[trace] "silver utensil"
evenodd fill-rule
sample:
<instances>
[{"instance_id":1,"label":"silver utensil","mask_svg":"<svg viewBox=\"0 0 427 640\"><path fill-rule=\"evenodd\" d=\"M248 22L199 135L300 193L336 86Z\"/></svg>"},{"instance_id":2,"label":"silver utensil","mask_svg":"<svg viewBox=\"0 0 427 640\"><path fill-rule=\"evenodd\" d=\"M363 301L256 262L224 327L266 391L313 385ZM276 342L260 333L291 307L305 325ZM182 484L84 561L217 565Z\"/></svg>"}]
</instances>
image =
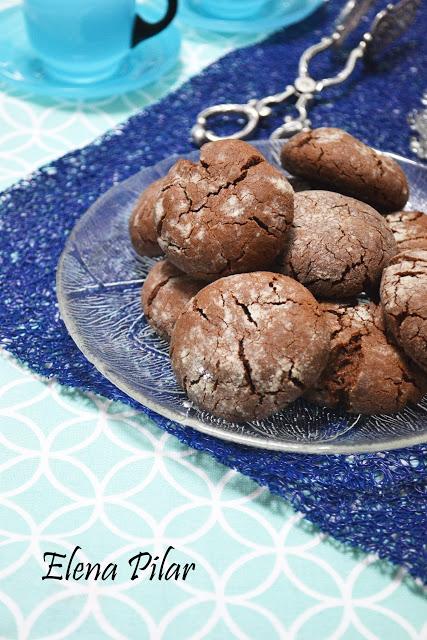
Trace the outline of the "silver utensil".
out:
<instances>
[{"instance_id":1,"label":"silver utensil","mask_svg":"<svg viewBox=\"0 0 427 640\"><path fill-rule=\"evenodd\" d=\"M317 80L311 76L309 67L312 60L320 53L332 47L340 48L347 37L358 25L362 18L375 2L375 0L349 0L338 17L332 34L306 49L300 57L298 68L298 75L293 84L287 86L284 91L258 99L251 99L246 104L230 103L220 104L206 108L200 112L191 133L194 142L199 146L206 142L220 140L225 138L240 139L248 138L257 128L261 120L271 115L273 106L293 101L297 112L296 116L287 115L284 119L284 123L272 133L271 138L276 139L288 138L301 131L309 129L311 125L308 115L308 110L315 97L328 87L342 83L350 76L359 60L363 58L368 61L376 60L380 54L407 29L414 19L422 0L401 0L395 4L388 4L385 9L376 14L369 31L365 32L357 45L349 53L341 71L334 76ZM220 136L208 127L208 121L211 117L228 115L233 114L243 117L245 122L242 128L227 136Z\"/></svg>"}]
</instances>

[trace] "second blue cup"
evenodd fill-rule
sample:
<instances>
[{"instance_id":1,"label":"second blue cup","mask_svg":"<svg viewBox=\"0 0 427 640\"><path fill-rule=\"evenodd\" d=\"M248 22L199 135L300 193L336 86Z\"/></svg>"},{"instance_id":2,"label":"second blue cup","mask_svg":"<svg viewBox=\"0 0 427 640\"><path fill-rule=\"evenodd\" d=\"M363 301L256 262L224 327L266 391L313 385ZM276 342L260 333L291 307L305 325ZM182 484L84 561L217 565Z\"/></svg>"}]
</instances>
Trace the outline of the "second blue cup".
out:
<instances>
[{"instance_id":1,"label":"second blue cup","mask_svg":"<svg viewBox=\"0 0 427 640\"><path fill-rule=\"evenodd\" d=\"M198 12L216 19L233 20L241 20L246 18L250 18L264 10L269 3L269 0L186 0L192 9Z\"/></svg>"},{"instance_id":2,"label":"second blue cup","mask_svg":"<svg viewBox=\"0 0 427 640\"><path fill-rule=\"evenodd\" d=\"M46 73L61 81L81 84L99 81L113 75L131 47L165 29L174 17L177 9L177 0L169 0L165 15L157 23L149 23L136 13L136 0L75 0L64 2L56 0L24 0L23 7L26 29L30 43L34 51L43 62Z\"/></svg>"}]
</instances>

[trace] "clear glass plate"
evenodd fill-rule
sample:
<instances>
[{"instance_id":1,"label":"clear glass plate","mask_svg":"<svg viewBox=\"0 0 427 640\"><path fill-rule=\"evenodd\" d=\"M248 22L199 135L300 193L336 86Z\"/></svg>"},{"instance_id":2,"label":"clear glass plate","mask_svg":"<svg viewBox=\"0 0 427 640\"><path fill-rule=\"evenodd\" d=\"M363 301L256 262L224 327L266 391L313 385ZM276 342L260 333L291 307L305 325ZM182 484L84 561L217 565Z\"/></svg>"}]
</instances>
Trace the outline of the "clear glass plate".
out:
<instances>
[{"instance_id":1,"label":"clear glass plate","mask_svg":"<svg viewBox=\"0 0 427 640\"><path fill-rule=\"evenodd\" d=\"M302 400L268 419L239 424L227 422L193 406L176 383L168 354L168 345L156 335L146 322L140 306L140 288L154 260L138 257L133 250L128 233L128 219L137 197L151 182L164 175L176 160L174 156L140 172L112 188L97 201L78 222L67 242L60 260L57 276L57 292L61 314L69 332L80 349L101 373L119 388L142 404L167 418L223 439L261 448L309 453L352 453L398 448L427 441L427 396L419 405L410 407L396 415L356 416L342 412L314 406ZM409 160L395 156L407 174L411 188L411 198L407 208L427 209L427 167ZM252 143L277 167L281 142L259 141ZM187 157L197 160L199 152L193 152Z\"/></svg>"}]
</instances>

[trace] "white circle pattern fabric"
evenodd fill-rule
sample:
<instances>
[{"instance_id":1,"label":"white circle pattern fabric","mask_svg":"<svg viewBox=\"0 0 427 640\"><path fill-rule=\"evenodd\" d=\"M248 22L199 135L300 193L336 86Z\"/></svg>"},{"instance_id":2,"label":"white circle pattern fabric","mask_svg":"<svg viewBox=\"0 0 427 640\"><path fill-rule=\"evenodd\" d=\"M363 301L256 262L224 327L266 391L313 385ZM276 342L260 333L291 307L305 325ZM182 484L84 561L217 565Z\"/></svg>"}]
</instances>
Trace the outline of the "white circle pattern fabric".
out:
<instances>
[{"instance_id":1,"label":"white circle pattern fabric","mask_svg":"<svg viewBox=\"0 0 427 640\"><path fill-rule=\"evenodd\" d=\"M278 638L384 638L382 629L389 628L393 638L425 639L425 596L400 570L327 539L280 500L247 479L184 446L135 411L101 398L74 394L52 383L46 384L5 356L0 371L0 450L0 634L6 638L162 638ZM117 563L118 569L115 581L41 581L48 569L42 558L46 551L67 554L67 561L76 545L82 547L77 559L83 562ZM162 556L171 544L174 562L194 562L197 568L187 581L132 580L128 560L140 551Z\"/></svg>"}]
</instances>

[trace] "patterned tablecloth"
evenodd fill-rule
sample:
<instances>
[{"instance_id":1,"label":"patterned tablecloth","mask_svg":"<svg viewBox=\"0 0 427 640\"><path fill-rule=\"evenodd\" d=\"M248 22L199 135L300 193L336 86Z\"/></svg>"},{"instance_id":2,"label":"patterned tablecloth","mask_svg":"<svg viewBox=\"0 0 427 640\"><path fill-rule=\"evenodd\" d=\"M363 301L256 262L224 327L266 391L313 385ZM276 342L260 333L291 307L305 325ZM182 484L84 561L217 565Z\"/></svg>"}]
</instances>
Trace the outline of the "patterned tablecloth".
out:
<instances>
[{"instance_id":1,"label":"patterned tablecloth","mask_svg":"<svg viewBox=\"0 0 427 640\"><path fill-rule=\"evenodd\" d=\"M8 357L0 357L0 639L66 638L181 639L275 638L416 639L427 638L427 597L400 571L325 538L308 525L281 500L201 454L188 450L136 412L105 400L76 394L39 380ZM153 101L229 49L250 42L249 38L199 34L185 29L181 65L154 86L119 97L89 102L71 103L3 92L0 96L0 187L5 187L47 161L89 141L136 110ZM97 581L84 579L88 561L106 571ZM52 567L51 575L62 576L63 580L43 579L53 555L64 567ZM139 568L151 555L155 566L136 572L137 553L148 554L139 558ZM67 565L76 546L81 547L70 564L70 580L66 580ZM173 547L166 556L160 581L161 562L169 546ZM186 563L189 570L186 580L181 580ZM0 9L10 4L0 0Z\"/></svg>"}]
</instances>

